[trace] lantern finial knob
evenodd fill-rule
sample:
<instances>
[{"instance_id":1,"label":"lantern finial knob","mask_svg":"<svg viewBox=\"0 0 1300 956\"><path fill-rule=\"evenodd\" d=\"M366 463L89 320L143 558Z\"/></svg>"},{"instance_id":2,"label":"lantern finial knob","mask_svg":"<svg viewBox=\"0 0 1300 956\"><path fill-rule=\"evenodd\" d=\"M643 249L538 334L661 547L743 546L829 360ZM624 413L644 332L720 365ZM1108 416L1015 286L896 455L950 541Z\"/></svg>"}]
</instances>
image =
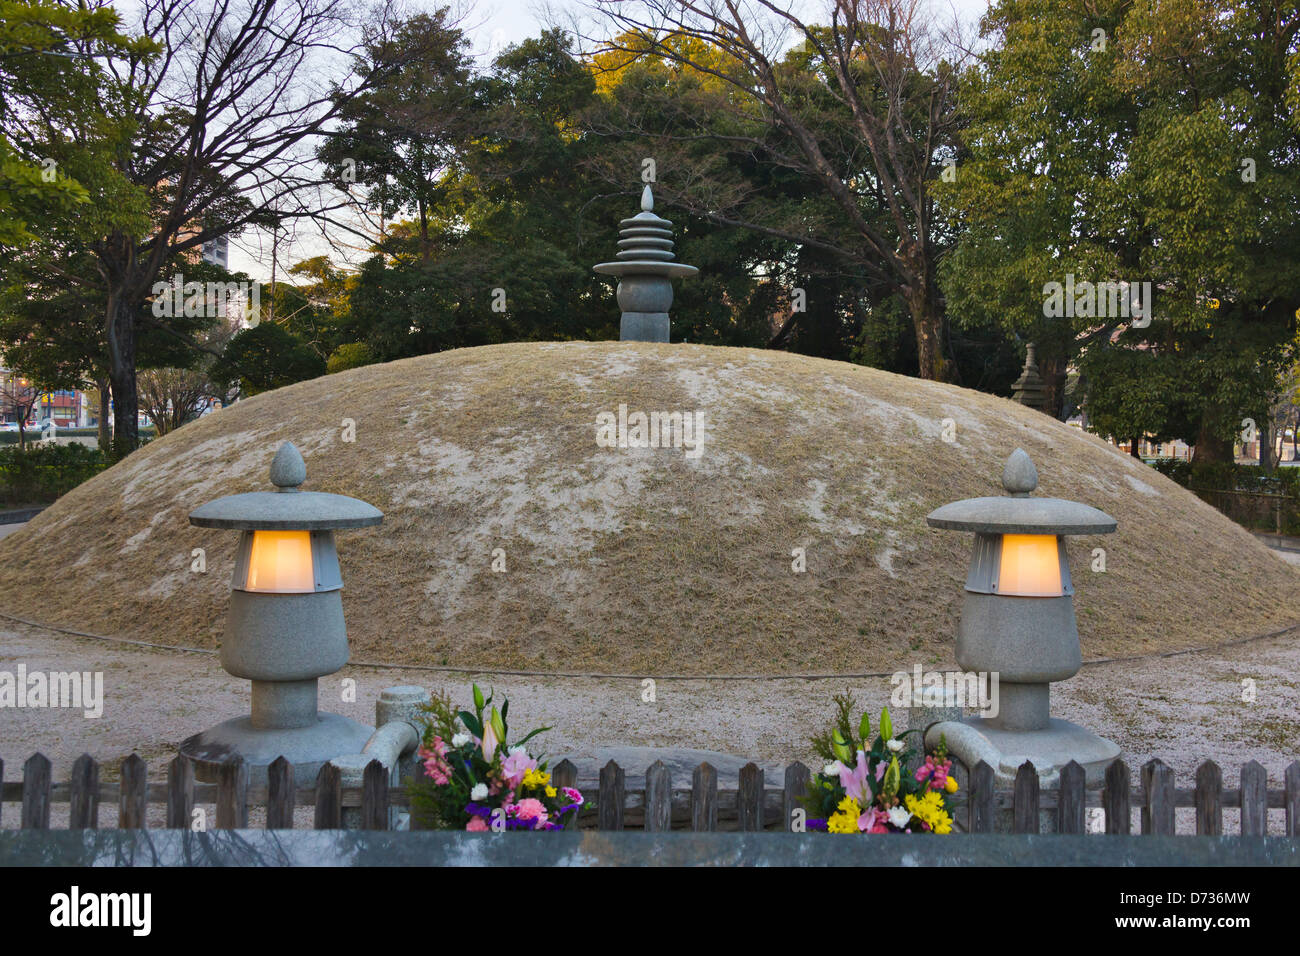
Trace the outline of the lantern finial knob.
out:
<instances>
[{"instance_id":1,"label":"lantern finial knob","mask_svg":"<svg viewBox=\"0 0 1300 956\"><path fill-rule=\"evenodd\" d=\"M641 207L643 211L648 212L653 211L654 205L654 201L651 186L647 183L643 189L641 200Z\"/></svg>"},{"instance_id":2,"label":"lantern finial knob","mask_svg":"<svg viewBox=\"0 0 1300 956\"><path fill-rule=\"evenodd\" d=\"M291 442L286 441L278 449L272 461L270 469L270 481L281 491L296 491L306 478L305 463L301 454Z\"/></svg>"},{"instance_id":3,"label":"lantern finial knob","mask_svg":"<svg viewBox=\"0 0 1300 956\"><path fill-rule=\"evenodd\" d=\"M1036 468L1029 456L1023 449L1017 448L1009 457L1004 466L1002 477L1002 483L1006 492L1015 496L1027 496L1035 490L1038 480Z\"/></svg>"}]
</instances>

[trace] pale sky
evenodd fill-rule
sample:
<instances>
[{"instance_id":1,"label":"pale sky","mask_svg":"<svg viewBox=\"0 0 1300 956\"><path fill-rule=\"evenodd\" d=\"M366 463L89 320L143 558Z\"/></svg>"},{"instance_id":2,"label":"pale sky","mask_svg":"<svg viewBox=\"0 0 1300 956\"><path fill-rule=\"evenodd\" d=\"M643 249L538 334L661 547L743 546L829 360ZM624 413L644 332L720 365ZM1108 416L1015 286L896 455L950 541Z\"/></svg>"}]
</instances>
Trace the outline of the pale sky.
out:
<instances>
[{"instance_id":1,"label":"pale sky","mask_svg":"<svg viewBox=\"0 0 1300 956\"><path fill-rule=\"evenodd\" d=\"M447 2L466 11L461 18L462 27L472 40L472 50L482 65L486 65L504 47L536 35L553 23L565 23L588 7L585 2L533 0L412 0L414 9L436 8ZM269 234L251 230L230 242L229 268L233 271L247 273L251 278L264 281L270 277L272 254ZM303 224L281 235L276 257L278 278L283 277L289 265L312 256L331 252L314 225ZM930 0L941 19L948 20L955 13L964 23L975 24L988 7L988 0ZM827 8L828 0L795 0L793 6L816 20L816 12ZM359 256L351 265L357 266L363 257ZM339 257L331 255L337 264Z\"/></svg>"}]
</instances>

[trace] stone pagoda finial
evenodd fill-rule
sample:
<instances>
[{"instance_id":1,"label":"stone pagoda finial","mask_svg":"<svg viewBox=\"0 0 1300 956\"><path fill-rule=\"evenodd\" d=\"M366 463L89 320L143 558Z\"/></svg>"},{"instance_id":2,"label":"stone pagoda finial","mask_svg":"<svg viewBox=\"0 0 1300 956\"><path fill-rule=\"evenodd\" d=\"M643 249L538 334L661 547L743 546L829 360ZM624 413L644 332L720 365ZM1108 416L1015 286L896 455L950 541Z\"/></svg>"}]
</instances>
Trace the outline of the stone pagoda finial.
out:
<instances>
[{"instance_id":1,"label":"stone pagoda finial","mask_svg":"<svg viewBox=\"0 0 1300 956\"><path fill-rule=\"evenodd\" d=\"M618 261L598 264L593 268L596 273L619 277L617 300L622 311L619 339L626 341L668 342L670 327L669 309L674 298L671 279L698 276L698 268L674 261L672 223L653 213L654 199L651 186L647 183L641 193L641 213L621 221Z\"/></svg>"}]
</instances>

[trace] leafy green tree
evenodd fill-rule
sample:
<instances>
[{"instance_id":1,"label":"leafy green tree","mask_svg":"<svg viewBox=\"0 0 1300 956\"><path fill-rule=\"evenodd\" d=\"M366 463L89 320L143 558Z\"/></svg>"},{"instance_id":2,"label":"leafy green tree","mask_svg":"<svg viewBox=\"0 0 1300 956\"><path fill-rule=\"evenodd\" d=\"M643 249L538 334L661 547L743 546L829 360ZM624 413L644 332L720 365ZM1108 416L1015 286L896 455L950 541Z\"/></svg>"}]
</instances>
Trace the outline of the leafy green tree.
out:
<instances>
[{"instance_id":1,"label":"leafy green tree","mask_svg":"<svg viewBox=\"0 0 1300 956\"><path fill-rule=\"evenodd\" d=\"M443 7L430 14L419 14L398 24L391 36L383 36L368 44L355 69L358 79L371 87L363 97L340 97L339 126L320 148L319 155L336 183L354 184L364 191L362 204L391 220L403 211L413 214L418 229L420 258L427 260L432 253L430 234L432 209L446 199L446 172L458 162L457 146L466 134L467 118L473 113L475 88L470 79L472 64L465 35L453 22L448 8ZM370 83L377 74L385 77L383 83Z\"/></svg>"},{"instance_id":2,"label":"leafy green tree","mask_svg":"<svg viewBox=\"0 0 1300 956\"><path fill-rule=\"evenodd\" d=\"M52 113L66 115L76 111L86 88L64 82L63 62L72 57L90 61L95 72L103 68L95 60L119 54L141 55L154 47L150 40L131 38L119 32L120 18L109 6L72 6L40 0L0 0L0 248L25 246L35 241L48 224L59 221L89 199L87 188L59 167L54 155L32 151L30 142L20 138L17 152L9 143L10 110L21 109L25 97L38 96ZM92 172L103 174L103 167Z\"/></svg>"},{"instance_id":3,"label":"leafy green tree","mask_svg":"<svg viewBox=\"0 0 1300 956\"><path fill-rule=\"evenodd\" d=\"M365 343L346 343L337 347L330 355L327 360L327 372L331 374L338 372L373 364L376 360L370 349Z\"/></svg>"},{"instance_id":4,"label":"leafy green tree","mask_svg":"<svg viewBox=\"0 0 1300 956\"><path fill-rule=\"evenodd\" d=\"M1228 458L1243 416L1265 421L1275 378L1288 359L1300 297L1300 249L1296 199L1300 192L1300 139L1285 117L1286 53L1296 37L1296 6L1249 0L1120 0L1084 8L1059 0L999 0L983 23L991 47L963 80L961 100L965 126L955 181L937 188L963 228L962 239L943 265L943 286L953 313L977 321L998 321L1011 332L1036 341L1061 381L1067 363L1077 362L1086 394L1084 406L1092 427L1117 439L1178 437L1196 444L1198 459ZM1049 308L1049 283L1113 283L1119 298L1077 296L1072 318ZM1146 316L1130 314L1124 283L1150 283Z\"/></svg>"},{"instance_id":5,"label":"leafy green tree","mask_svg":"<svg viewBox=\"0 0 1300 956\"><path fill-rule=\"evenodd\" d=\"M118 52L109 69L91 59L83 44L72 44L76 57L42 57L38 70L16 72L3 132L23 155L51 157L92 194L85 207L50 224L51 243L38 243L33 251L72 282L91 274L103 297L104 344L113 397L114 441L120 454L137 445L140 314L164 268L188 255L196 257L204 242L300 217L329 221L332 210L318 201L319 174L311 160L310 146L353 95L386 79L382 70L363 78L333 75L331 61L361 50L368 36L386 30L387 21L342 0L303 0L290 6L271 0L253 0L233 6L197 0L159 0L139 6L139 26L157 44ZM94 272L68 267L60 240L74 236L94 260ZM75 93L69 98L50 98L46 92L59 82Z\"/></svg>"},{"instance_id":6,"label":"leafy green tree","mask_svg":"<svg viewBox=\"0 0 1300 956\"><path fill-rule=\"evenodd\" d=\"M946 318L937 284L937 265L951 237L936 212L930 186L940 175L953 132L955 72L917 0L836 4L829 26L800 18L796 10L775 5L681 4L630 0L602 7L618 36L600 46L621 70L629 59L661 63L673 82L676 112L658 109L647 115L638 96L610 120L611 128L650 136L669 200L718 225L746 228L827 260L834 259L860 283L872 287L871 300L897 295L911 320L918 373L924 378L952 380L956 373L947 340ZM839 310L828 301L818 304L819 331L806 321L803 332L821 343ZM641 83L642 92L653 91L652 81ZM655 126L666 115L673 123Z\"/></svg>"},{"instance_id":7,"label":"leafy green tree","mask_svg":"<svg viewBox=\"0 0 1300 956\"><path fill-rule=\"evenodd\" d=\"M210 374L213 381L224 386L237 388L241 395L251 395L320 376L326 372L325 362L312 348L275 323L265 322L238 332L232 337L219 358L214 362Z\"/></svg>"}]
</instances>

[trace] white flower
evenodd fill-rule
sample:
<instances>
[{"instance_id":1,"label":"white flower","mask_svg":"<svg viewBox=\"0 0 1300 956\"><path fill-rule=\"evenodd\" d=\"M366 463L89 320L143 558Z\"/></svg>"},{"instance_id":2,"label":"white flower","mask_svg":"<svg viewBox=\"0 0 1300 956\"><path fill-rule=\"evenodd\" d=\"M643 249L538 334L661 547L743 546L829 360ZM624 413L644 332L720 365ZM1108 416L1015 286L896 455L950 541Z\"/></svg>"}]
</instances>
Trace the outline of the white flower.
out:
<instances>
[{"instance_id":1,"label":"white flower","mask_svg":"<svg viewBox=\"0 0 1300 956\"><path fill-rule=\"evenodd\" d=\"M487 785L483 783L479 783L471 789L470 798L474 801L481 801L487 798L488 794L488 789Z\"/></svg>"},{"instance_id":2,"label":"white flower","mask_svg":"<svg viewBox=\"0 0 1300 956\"><path fill-rule=\"evenodd\" d=\"M469 743L472 739L471 735L467 733L457 733L452 738L451 743L454 748L459 748Z\"/></svg>"},{"instance_id":3,"label":"white flower","mask_svg":"<svg viewBox=\"0 0 1300 956\"><path fill-rule=\"evenodd\" d=\"M896 806L889 809L887 813L890 823L894 826L901 829L904 828L913 815L910 811L900 806Z\"/></svg>"},{"instance_id":4,"label":"white flower","mask_svg":"<svg viewBox=\"0 0 1300 956\"><path fill-rule=\"evenodd\" d=\"M886 742L886 747L892 752L900 752L904 747L904 743L900 740L893 738Z\"/></svg>"},{"instance_id":5,"label":"white flower","mask_svg":"<svg viewBox=\"0 0 1300 956\"><path fill-rule=\"evenodd\" d=\"M825 765L823 769L822 774L826 776L838 776L843 768L843 764L837 760Z\"/></svg>"}]
</instances>

